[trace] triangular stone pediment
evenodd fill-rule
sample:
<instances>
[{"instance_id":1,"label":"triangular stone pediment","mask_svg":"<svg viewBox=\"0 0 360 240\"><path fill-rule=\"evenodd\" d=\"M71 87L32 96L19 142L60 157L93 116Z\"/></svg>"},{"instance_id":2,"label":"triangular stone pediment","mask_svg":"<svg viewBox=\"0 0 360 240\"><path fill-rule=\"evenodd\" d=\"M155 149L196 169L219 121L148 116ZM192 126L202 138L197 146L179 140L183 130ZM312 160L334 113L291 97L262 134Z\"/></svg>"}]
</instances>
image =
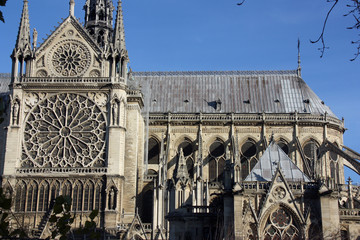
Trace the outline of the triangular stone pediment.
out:
<instances>
[{"instance_id":1,"label":"triangular stone pediment","mask_svg":"<svg viewBox=\"0 0 360 240\"><path fill-rule=\"evenodd\" d=\"M301 224L305 224L305 219L302 212L301 212L297 202L284 176L280 167L276 171L274 175L269 189L259 214L259 219L267 218L268 213L272 211L275 207L281 206L287 209L296 214L301 223Z\"/></svg>"},{"instance_id":2,"label":"triangular stone pediment","mask_svg":"<svg viewBox=\"0 0 360 240\"><path fill-rule=\"evenodd\" d=\"M258 162L244 181L271 181L275 173L278 166L283 170L284 177L287 181L296 182L300 181L305 182L310 182L310 180L292 161L286 154L275 142L271 142L270 144Z\"/></svg>"},{"instance_id":3,"label":"triangular stone pediment","mask_svg":"<svg viewBox=\"0 0 360 240\"><path fill-rule=\"evenodd\" d=\"M35 52L35 62L32 77L101 77L102 62L100 60L103 53L102 49L97 44L84 28L73 16L70 16L65 19L45 41L41 45Z\"/></svg>"}]
</instances>

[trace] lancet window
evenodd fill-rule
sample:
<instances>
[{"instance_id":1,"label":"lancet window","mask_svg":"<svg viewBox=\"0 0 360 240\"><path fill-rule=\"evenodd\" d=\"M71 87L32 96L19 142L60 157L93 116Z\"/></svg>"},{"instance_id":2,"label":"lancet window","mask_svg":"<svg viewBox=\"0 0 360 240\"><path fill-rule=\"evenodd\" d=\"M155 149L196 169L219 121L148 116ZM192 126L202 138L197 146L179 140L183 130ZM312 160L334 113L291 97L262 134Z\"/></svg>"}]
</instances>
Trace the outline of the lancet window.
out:
<instances>
[{"instance_id":1,"label":"lancet window","mask_svg":"<svg viewBox=\"0 0 360 240\"><path fill-rule=\"evenodd\" d=\"M148 144L148 164L159 164L160 150L160 143L153 137L149 139Z\"/></svg>"},{"instance_id":2,"label":"lancet window","mask_svg":"<svg viewBox=\"0 0 360 240\"><path fill-rule=\"evenodd\" d=\"M283 208L279 207L281 208L279 208L272 212L268 218L263 234L264 234L264 240L278 240L282 239L293 240L299 240L303 238L301 238L299 229L296 225L295 221L292 215L287 211Z\"/></svg>"},{"instance_id":3,"label":"lancet window","mask_svg":"<svg viewBox=\"0 0 360 240\"><path fill-rule=\"evenodd\" d=\"M211 144L209 151L210 158L209 163L209 177L210 181L218 181L220 182L224 180L225 159L225 146L223 142L219 140L216 140L215 142Z\"/></svg>"},{"instance_id":4,"label":"lancet window","mask_svg":"<svg viewBox=\"0 0 360 240\"><path fill-rule=\"evenodd\" d=\"M251 171L256 164L258 160L258 149L254 140L249 139L242 145L241 150L241 171L242 177L244 180Z\"/></svg>"},{"instance_id":5,"label":"lancet window","mask_svg":"<svg viewBox=\"0 0 360 240\"><path fill-rule=\"evenodd\" d=\"M85 187L84 198L84 211L89 211L93 210L94 202L94 184L92 182L88 182Z\"/></svg>"},{"instance_id":6,"label":"lancet window","mask_svg":"<svg viewBox=\"0 0 360 240\"><path fill-rule=\"evenodd\" d=\"M15 207L15 211L19 212L20 210L21 212L25 211L26 199L26 186L24 182L20 182L16 187L16 192Z\"/></svg>"},{"instance_id":7,"label":"lancet window","mask_svg":"<svg viewBox=\"0 0 360 240\"><path fill-rule=\"evenodd\" d=\"M179 153L181 148L183 151L189 176L191 179L193 176L194 170L194 166L193 153L194 151L192 142L190 140L186 140L180 144L178 148L179 151Z\"/></svg>"},{"instance_id":8,"label":"lancet window","mask_svg":"<svg viewBox=\"0 0 360 240\"><path fill-rule=\"evenodd\" d=\"M309 140L304 146L304 152L306 159L304 160L308 162L307 163L310 169L309 170L308 175L310 176L314 176L316 169L320 164L318 163L319 153L319 145L313 140Z\"/></svg>"},{"instance_id":9,"label":"lancet window","mask_svg":"<svg viewBox=\"0 0 360 240\"><path fill-rule=\"evenodd\" d=\"M37 199L38 187L36 183L34 182L32 182L28 188L27 195L27 210L28 212L32 211L36 211Z\"/></svg>"},{"instance_id":10,"label":"lancet window","mask_svg":"<svg viewBox=\"0 0 360 240\"><path fill-rule=\"evenodd\" d=\"M73 211L82 211L82 207L83 193L83 186L81 182L77 182L74 187L73 192L73 200L72 207Z\"/></svg>"},{"instance_id":11,"label":"lancet window","mask_svg":"<svg viewBox=\"0 0 360 240\"><path fill-rule=\"evenodd\" d=\"M338 156L335 152L331 151L329 152L330 162L330 174L331 178L338 182L339 180L339 169ZM337 146L337 144L335 143L333 144Z\"/></svg>"},{"instance_id":12,"label":"lancet window","mask_svg":"<svg viewBox=\"0 0 360 240\"><path fill-rule=\"evenodd\" d=\"M49 192L49 186L48 182L44 181L40 186L39 198L38 207L38 211L46 211L48 210Z\"/></svg>"}]
</instances>

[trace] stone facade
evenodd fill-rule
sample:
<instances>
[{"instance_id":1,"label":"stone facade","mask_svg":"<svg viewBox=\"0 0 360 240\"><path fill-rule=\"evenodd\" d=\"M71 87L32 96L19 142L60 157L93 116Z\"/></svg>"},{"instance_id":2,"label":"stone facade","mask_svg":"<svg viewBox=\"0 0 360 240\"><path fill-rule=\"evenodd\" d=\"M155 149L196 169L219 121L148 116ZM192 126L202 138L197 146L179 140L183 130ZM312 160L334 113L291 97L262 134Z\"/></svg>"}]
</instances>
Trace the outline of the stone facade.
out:
<instances>
[{"instance_id":1,"label":"stone facade","mask_svg":"<svg viewBox=\"0 0 360 240\"><path fill-rule=\"evenodd\" d=\"M315 239L356 239L360 237L360 188L344 180L344 164L359 172L358 154L352 150L352 156L342 150L345 126L312 91L301 78L301 70L276 72L226 72L138 73L127 70L128 54L126 50L122 8L119 0L116 12L116 24L112 27L113 5L112 0L94 1L87 0L84 8L86 17L84 27L74 16L74 0L70 1L69 15L38 48L36 30L31 43L27 0L24 0L18 38L12 56L13 66L9 93L0 96L9 96L4 121L1 125L0 153L2 182L5 193L13 198L13 211L19 223L27 228L32 236L45 239L51 232L50 216L54 199L60 195L70 196L72 200L72 212L76 216L73 228L81 227L93 209L101 211L96 221L99 228L108 238L135 239ZM204 103L208 89L217 89L209 95L217 97ZM171 81L180 82L177 88L170 89ZM203 83L205 87L188 94ZM191 84L184 89L181 80ZM258 95L257 91L264 95L255 99L252 94Z\"/></svg>"}]
</instances>

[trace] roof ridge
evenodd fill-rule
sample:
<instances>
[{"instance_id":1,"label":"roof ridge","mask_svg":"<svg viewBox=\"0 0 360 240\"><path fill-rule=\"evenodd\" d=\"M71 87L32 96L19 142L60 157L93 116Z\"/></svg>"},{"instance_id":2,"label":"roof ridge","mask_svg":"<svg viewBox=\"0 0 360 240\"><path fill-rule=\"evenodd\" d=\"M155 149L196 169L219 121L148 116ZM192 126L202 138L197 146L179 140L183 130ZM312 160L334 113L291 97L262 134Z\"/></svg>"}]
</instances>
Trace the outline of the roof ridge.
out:
<instances>
[{"instance_id":1,"label":"roof ridge","mask_svg":"<svg viewBox=\"0 0 360 240\"><path fill-rule=\"evenodd\" d=\"M134 77L135 76L159 76L178 75L297 75L297 70L247 70L239 71L241 70L237 70L233 71L153 71L133 72Z\"/></svg>"}]
</instances>

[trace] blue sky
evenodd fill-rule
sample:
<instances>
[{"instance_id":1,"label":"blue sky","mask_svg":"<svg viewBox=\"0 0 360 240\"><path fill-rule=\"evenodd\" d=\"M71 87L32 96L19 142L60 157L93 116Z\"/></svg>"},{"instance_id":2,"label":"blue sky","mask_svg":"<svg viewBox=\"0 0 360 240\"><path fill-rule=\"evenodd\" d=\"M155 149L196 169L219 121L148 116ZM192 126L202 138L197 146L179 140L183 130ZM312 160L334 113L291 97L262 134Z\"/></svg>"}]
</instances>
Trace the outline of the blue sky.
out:
<instances>
[{"instance_id":1,"label":"blue sky","mask_svg":"<svg viewBox=\"0 0 360 240\"><path fill-rule=\"evenodd\" d=\"M307 83L332 110L340 118L344 117L347 130L344 136L344 144L360 153L360 146L358 138L360 134L360 58L353 62L349 61L357 49L350 42L359 38L360 31L345 29L354 23L352 17L342 17L347 12L346 1L341 1L330 17L325 37L326 43L329 48L325 53L324 57L320 59L319 44L311 44L309 40L315 40L320 34L324 18L331 4L323 0L247 0L243 6L236 6L237 0L123 0L127 47L129 52L131 68L135 71L227 70L284 70L297 68L297 39L301 38L302 77ZM32 28L36 28L39 34L39 43L64 18L68 17L68 0L29 0L30 22ZM11 68L10 55L15 43L22 6L22 0L9 0L5 8L1 8L6 20L6 24L0 23L0 44L1 48L0 61L0 72L9 72ZM85 0L75 0L76 6L75 15L83 21L84 14L82 10ZM356 182L360 182L360 178L347 169L346 173L352 177Z\"/></svg>"}]
</instances>

